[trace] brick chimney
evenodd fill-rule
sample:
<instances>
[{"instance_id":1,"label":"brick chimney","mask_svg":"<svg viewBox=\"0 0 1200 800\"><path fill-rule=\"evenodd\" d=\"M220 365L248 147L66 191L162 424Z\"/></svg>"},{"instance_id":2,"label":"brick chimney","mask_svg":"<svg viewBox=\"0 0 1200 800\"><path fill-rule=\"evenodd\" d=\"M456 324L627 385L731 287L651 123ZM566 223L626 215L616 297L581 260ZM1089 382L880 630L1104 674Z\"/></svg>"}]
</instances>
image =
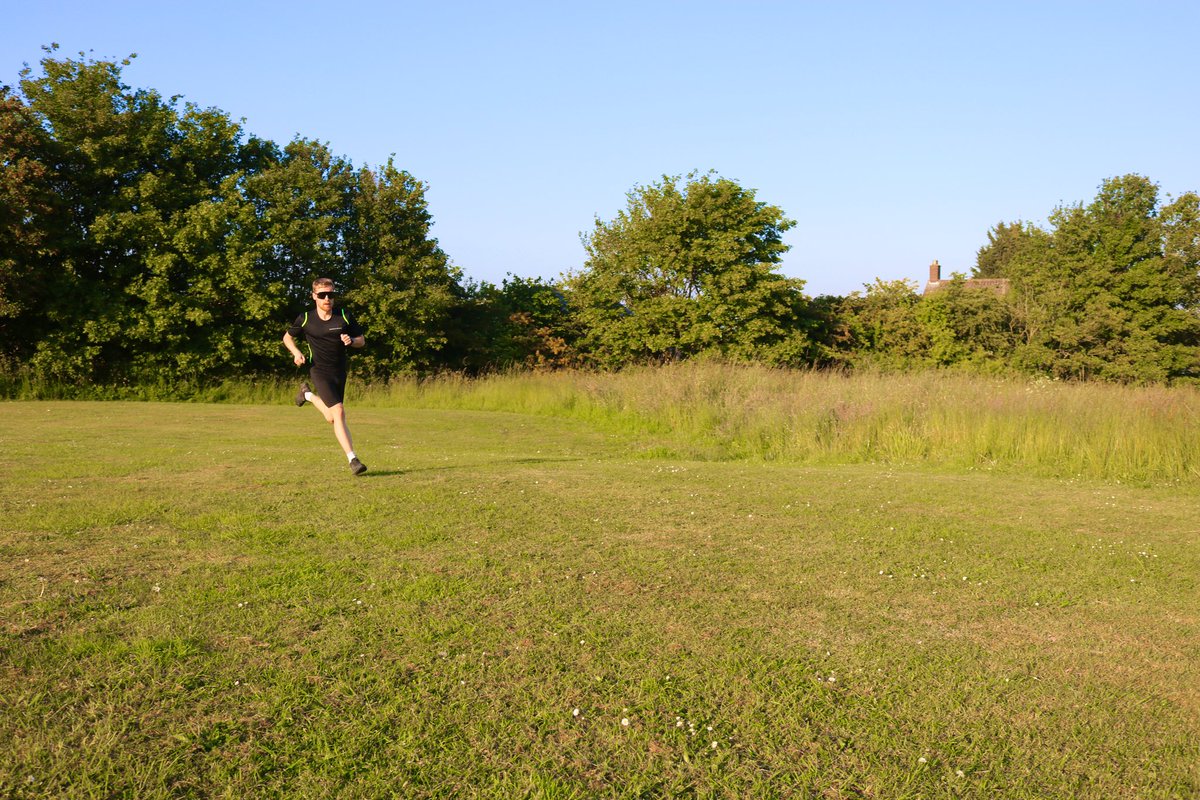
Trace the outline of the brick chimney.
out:
<instances>
[{"instance_id":1,"label":"brick chimney","mask_svg":"<svg viewBox=\"0 0 1200 800\"><path fill-rule=\"evenodd\" d=\"M940 282L940 263L935 259L930 265L929 270L929 281L932 283Z\"/></svg>"}]
</instances>

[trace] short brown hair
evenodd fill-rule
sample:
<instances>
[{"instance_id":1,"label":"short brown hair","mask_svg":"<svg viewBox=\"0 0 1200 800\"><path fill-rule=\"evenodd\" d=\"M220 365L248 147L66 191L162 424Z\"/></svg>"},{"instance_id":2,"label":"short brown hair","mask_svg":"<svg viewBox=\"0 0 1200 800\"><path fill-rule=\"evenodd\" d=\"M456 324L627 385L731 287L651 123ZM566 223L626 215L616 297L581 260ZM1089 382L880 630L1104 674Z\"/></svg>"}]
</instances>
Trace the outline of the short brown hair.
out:
<instances>
[{"instance_id":1,"label":"short brown hair","mask_svg":"<svg viewBox=\"0 0 1200 800\"><path fill-rule=\"evenodd\" d=\"M313 281L313 291L316 292L321 287L327 287L331 290L335 286L334 282L331 278L325 277L320 277Z\"/></svg>"}]
</instances>

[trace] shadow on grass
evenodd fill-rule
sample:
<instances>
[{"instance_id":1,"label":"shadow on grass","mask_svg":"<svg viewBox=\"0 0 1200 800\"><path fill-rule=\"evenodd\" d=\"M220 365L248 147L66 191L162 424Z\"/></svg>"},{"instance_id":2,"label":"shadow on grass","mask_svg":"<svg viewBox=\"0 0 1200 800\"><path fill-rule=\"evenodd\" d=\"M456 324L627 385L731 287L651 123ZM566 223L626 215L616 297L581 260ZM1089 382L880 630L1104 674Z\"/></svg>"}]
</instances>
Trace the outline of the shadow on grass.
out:
<instances>
[{"instance_id":1,"label":"shadow on grass","mask_svg":"<svg viewBox=\"0 0 1200 800\"><path fill-rule=\"evenodd\" d=\"M360 478L373 478L432 472L452 471L467 468L487 467L503 465L579 462L584 460L580 458L520 458L489 461L482 461L413 468L409 469L371 470L363 474Z\"/></svg>"}]
</instances>

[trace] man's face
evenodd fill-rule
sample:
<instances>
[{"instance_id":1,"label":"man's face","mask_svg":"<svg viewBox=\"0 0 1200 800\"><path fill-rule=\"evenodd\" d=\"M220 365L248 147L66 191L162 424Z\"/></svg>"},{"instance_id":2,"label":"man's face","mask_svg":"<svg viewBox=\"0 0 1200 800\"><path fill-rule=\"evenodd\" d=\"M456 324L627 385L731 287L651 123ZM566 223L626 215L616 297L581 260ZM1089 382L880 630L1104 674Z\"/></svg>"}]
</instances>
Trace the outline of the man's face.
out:
<instances>
[{"instance_id":1,"label":"man's face","mask_svg":"<svg viewBox=\"0 0 1200 800\"><path fill-rule=\"evenodd\" d=\"M323 310L331 310L336 293L332 286L322 286L314 290L313 297L316 303L317 307Z\"/></svg>"}]
</instances>

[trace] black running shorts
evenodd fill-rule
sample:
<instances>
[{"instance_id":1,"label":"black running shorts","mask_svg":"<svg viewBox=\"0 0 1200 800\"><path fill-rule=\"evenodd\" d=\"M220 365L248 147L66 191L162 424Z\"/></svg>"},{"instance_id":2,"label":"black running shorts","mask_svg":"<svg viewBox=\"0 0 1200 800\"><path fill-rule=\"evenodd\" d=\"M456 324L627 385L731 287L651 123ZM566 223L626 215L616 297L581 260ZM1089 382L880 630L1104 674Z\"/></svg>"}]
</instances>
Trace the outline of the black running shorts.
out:
<instances>
[{"instance_id":1,"label":"black running shorts","mask_svg":"<svg viewBox=\"0 0 1200 800\"><path fill-rule=\"evenodd\" d=\"M313 369L310 373L312 389L328 407L343 403L346 383L346 375L331 374Z\"/></svg>"}]
</instances>

